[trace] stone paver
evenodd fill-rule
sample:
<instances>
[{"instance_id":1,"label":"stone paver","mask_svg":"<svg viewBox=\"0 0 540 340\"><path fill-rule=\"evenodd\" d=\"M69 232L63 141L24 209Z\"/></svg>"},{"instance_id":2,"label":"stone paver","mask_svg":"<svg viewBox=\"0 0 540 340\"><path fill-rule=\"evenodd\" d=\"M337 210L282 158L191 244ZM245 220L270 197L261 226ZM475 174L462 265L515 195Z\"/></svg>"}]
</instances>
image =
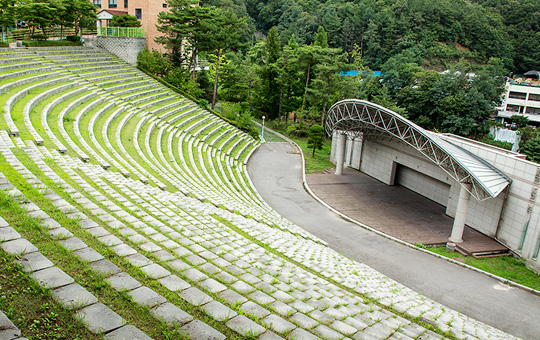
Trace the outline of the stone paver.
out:
<instances>
[{"instance_id":1,"label":"stone paver","mask_svg":"<svg viewBox=\"0 0 540 340\"><path fill-rule=\"evenodd\" d=\"M258 339L259 340L286 340L282 337L281 337L274 333L270 331L267 331L261 335Z\"/></svg>"},{"instance_id":2,"label":"stone paver","mask_svg":"<svg viewBox=\"0 0 540 340\"><path fill-rule=\"evenodd\" d=\"M17 255L35 252L38 251L37 247L36 247L27 240L25 239L20 238L14 240L8 241L1 244L0 246L3 250L12 255Z\"/></svg>"},{"instance_id":3,"label":"stone paver","mask_svg":"<svg viewBox=\"0 0 540 340\"><path fill-rule=\"evenodd\" d=\"M343 338L342 334L335 331L324 325L320 325L311 330L313 333L320 337L324 339L333 340L339 340Z\"/></svg>"},{"instance_id":4,"label":"stone paver","mask_svg":"<svg viewBox=\"0 0 540 340\"><path fill-rule=\"evenodd\" d=\"M261 318L266 316L270 314L270 312L266 309L262 307L251 301L248 301L243 304L240 307L244 312L249 313L257 317Z\"/></svg>"},{"instance_id":5,"label":"stone paver","mask_svg":"<svg viewBox=\"0 0 540 340\"><path fill-rule=\"evenodd\" d=\"M290 318L290 320L298 325L304 329L308 330L317 326L320 323L315 320L301 313L294 313Z\"/></svg>"},{"instance_id":6,"label":"stone paver","mask_svg":"<svg viewBox=\"0 0 540 340\"><path fill-rule=\"evenodd\" d=\"M227 287L213 279L209 278L199 283L200 287L211 293L218 293L227 289Z\"/></svg>"},{"instance_id":7,"label":"stone paver","mask_svg":"<svg viewBox=\"0 0 540 340\"><path fill-rule=\"evenodd\" d=\"M111 331L111 330L119 328L125 324L125 320L119 315L113 311L108 307L101 303L97 303L89 306L77 311L76 316L78 318L86 325L91 332L98 334Z\"/></svg>"},{"instance_id":8,"label":"stone paver","mask_svg":"<svg viewBox=\"0 0 540 340\"><path fill-rule=\"evenodd\" d=\"M262 320L262 323L266 326L278 333L288 332L296 328L297 327L293 324L276 315L272 314Z\"/></svg>"},{"instance_id":9,"label":"stone paver","mask_svg":"<svg viewBox=\"0 0 540 340\"><path fill-rule=\"evenodd\" d=\"M237 315L237 312L236 312L217 301L214 300L199 307L207 314L215 320L220 321L226 321L233 317Z\"/></svg>"},{"instance_id":10,"label":"stone paver","mask_svg":"<svg viewBox=\"0 0 540 340\"><path fill-rule=\"evenodd\" d=\"M297 328L288 334L288 339L293 340L319 340L320 338L310 333L305 330L300 328Z\"/></svg>"},{"instance_id":11,"label":"stone paver","mask_svg":"<svg viewBox=\"0 0 540 340\"><path fill-rule=\"evenodd\" d=\"M183 290L188 288L192 286L187 282L175 275L170 275L159 279L160 283L168 289L174 292Z\"/></svg>"},{"instance_id":12,"label":"stone paver","mask_svg":"<svg viewBox=\"0 0 540 340\"><path fill-rule=\"evenodd\" d=\"M238 315L226 322L226 326L230 328L236 332L242 335L247 336L245 335L255 336L260 335L267 330L253 321L242 315Z\"/></svg>"},{"instance_id":13,"label":"stone paver","mask_svg":"<svg viewBox=\"0 0 540 340\"><path fill-rule=\"evenodd\" d=\"M132 290L141 287L142 285L141 283L132 277L128 274L123 272L120 272L106 279L105 281L109 282L114 289L117 290Z\"/></svg>"},{"instance_id":14,"label":"stone paver","mask_svg":"<svg viewBox=\"0 0 540 340\"><path fill-rule=\"evenodd\" d=\"M189 339L206 340L222 340L226 339L225 335L224 335L213 328L207 325L203 322L198 320L194 320L180 328L180 332L184 333Z\"/></svg>"},{"instance_id":15,"label":"stone paver","mask_svg":"<svg viewBox=\"0 0 540 340\"><path fill-rule=\"evenodd\" d=\"M104 339L111 340L153 340L151 338L137 328L131 325L127 325L113 331L104 335Z\"/></svg>"},{"instance_id":16,"label":"stone paver","mask_svg":"<svg viewBox=\"0 0 540 340\"><path fill-rule=\"evenodd\" d=\"M77 309L98 302L98 299L84 288L78 284L72 284L53 290L51 294L64 308L71 309Z\"/></svg>"},{"instance_id":17,"label":"stone paver","mask_svg":"<svg viewBox=\"0 0 540 340\"><path fill-rule=\"evenodd\" d=\"M176 306L170 303L165 303L161 305L154 308L150 311L153 316L157 318L170 325L183 325L193 320L193 317Z\"/></svg>"},{"instance_id":18,"label":"stone paver","mask_svg":"<svg viewBox=\"0 0 540 340\"><path fill-rule=\"evenodd\" d=\"M164 303L168 300L151 289L143 286L128 292L128 295L130 295L135 303L150 308Z\"/></svg>"},{"instance_id":19,"label":"stone paver","mask_svg":"<svg viewBox=\"0 0 540 340\"><path fill-rule=\"evenodd\" d=\"M154 279L158 279L167 276L171 274L170 272L161 266L157 264L153 263L146 266L144 266L140 268L145 274Z\"/></svg>"},{"instance_id":20,"label":"stone paver","mask_svg":"<svg viewBox=\"0 0 540 340\"><path fill-rule=\"evenodd\" d=\"M75 251L72 253L76 256L81 260L85 262L94 262L100 260L104 258L100 253L93 249L89 247L87 247Z\"/></svg>"},{"instance_id":21,"label":"stone paver","mask_svg":"<svg viewBox=\"0 0 540 340\"><path fill-rule=\"evenodd\" d=\"M106 276L115 274L121 272L121 269L110 261L106 259L103 259L98 261L90 263L90 267L95 271Z\"/></svg>"},{"instance_id":22,"label":"stone paver","mask_svg":"<svg viewBox=\"0 0 540 340\"><path fill-rule=\"evenodd\" d=\"M31 272L54 266L52 265L54 264L39 252L33 252L29 253L20 256L20 257L15 259L15 262L21 264L23 271L27 272Z\"/></svg>"},{"instance_id":23,"label":"stone paver","mask_svg":"<svg viewBox=\"0 0 540 340\"><path fill-rule=\"evenodd\" d=\"M132 255L137 253L136 250L129 246L125 244L120 244L110 248L117 254L117 255L122 257Z\"/></svg>"},{"instance_id":24,"label":"stone paver","mask_svg":"<svg viewBox=\"0 0 540 340\"><path fill-rule=\"evenodd\" d=\"M67 274L63 271L57 267L50 267L45 269L34 272L29 276L34 278L41 287L52 289L70 284L75 281Z\"/></svg>"},{"instance_id":25,"label":"stone paver","mask_svg":"<svg viewBox=\"0 0 540 340\"><path fill-rule=\"evenodd\" d=\"M21 334L21 332L5 315L1 310L0 313L0 339L5 340L10 340L18 338Z\"/></svg>"},{"instance_id":26,"label":"stone paver","mask_svg":"<svg viewBox=\"0 0 540 340\"><path fill-rule=\"evenodd\" d=\"M88 247L87 246L87 245L77 237L71 237L69 238L58 241L65 247L63 248L73 251Z\"/></svg>"},{"instance_id":27,"label":"stone paver","mask_svg":"<svg viewBox=\"0 0 540 340\"><path fill-rule=\"evenodd\" d=\"M217 294L222 299L227 303L232 306L236 305L238 303L242 303L248 300L243 296L229 289L228 289Z\"/></svg>"},{"instance_id":28,"label":"stone paver","mask_svg":"<svg viewBox=\"0 0 540 340\"><path fill-rule=\"evenodd\" d=\"M212 298L198 289L194 287L191 287L187 289L180 292L179 295L181 297L189 303L195 306L199 306L208 302L212 301Z\"/></svg>"},{"instance_id":29,"label":"stone paver","mask_svg":"<svg viewBox=\"0 0 540 340\"><path fill-rule=\"evenodd\" d=\"M8 241L16 239L21 238L21 235L17 232L11 227L1 227L0 230L0 242Z\"/></svg>"}]
</instances>

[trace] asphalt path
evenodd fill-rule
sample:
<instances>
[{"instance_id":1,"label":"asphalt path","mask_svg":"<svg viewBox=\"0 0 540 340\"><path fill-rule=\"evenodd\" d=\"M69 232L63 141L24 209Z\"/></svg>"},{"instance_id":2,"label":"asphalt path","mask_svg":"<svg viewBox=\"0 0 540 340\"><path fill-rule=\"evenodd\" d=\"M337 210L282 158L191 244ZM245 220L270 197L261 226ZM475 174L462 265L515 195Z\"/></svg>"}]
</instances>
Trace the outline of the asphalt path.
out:
<instances>
[{"instance_id":1,"label":"asphalt path","mask_svg":"<svg viewBox=\"0 0 540 340\"><path fill-rule=\"evenodd\" d=\"M351 222L346 221L317 201L304 190L302 182L302 170L301 157L294 146L288 143L265 143L254 153L248 164L248 172L256 188L268 204L284 217L327 242L329 246L343 255L369 266L400 283L446 306L459 311L466 315L523 339L540 339L540 297L520 289L503 285L498 281L485 275L411 248L376 234Z\"/></svg>"}]
</instances>

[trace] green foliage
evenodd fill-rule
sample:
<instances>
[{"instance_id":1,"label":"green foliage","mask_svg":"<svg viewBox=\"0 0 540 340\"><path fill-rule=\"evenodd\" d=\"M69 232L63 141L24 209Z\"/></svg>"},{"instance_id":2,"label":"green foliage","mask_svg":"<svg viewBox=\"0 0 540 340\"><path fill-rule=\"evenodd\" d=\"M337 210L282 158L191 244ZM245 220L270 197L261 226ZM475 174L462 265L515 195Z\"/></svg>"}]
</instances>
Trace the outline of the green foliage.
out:
<instances>
[{"instance_id":1,"label":"green foliage","mask_svg":"<svg viewBox=\"0 0 540 340\"><path fill-rule=\"evenodd\" d=\"M251 114L248 110L239 103L221 102L222 111L221 112L224 118L239 129L247 133L254 138L257 139L259 138L259 130L255 126L252 119Z\"/></svg>"},{"instance_id":2,"label":"green foliage","mask_svg":"<svg viewBox=\"0 0 540 340\"><path fill-rule=\"evenodd\" d=\"M48 40L48 36L45 34L34 34L29 37L33 40L42 41Z\"/></svg>"},{"instance_id":3,"label":"green foliage","mask_svg":"<svg viewBox=\"0 0 540 340\"><path fill-rule=\"evenodd\" d=\"M76 42L80 41L80 36L76 35L70 35L66 36L66 38L67 41Z\"/></svg>"},{"instance_id":4,"label":"green foliage","mask_svg":"<svg viewBox=\"0 0 540 340\"><path fill-rule=\"evenodd\" d=\"M487 144L491 145L508 150L511 150L513 145L512 144L512 143L500 141L496 141L492 135L488 134L483 137L479 139L479 141Z\"/></svg>"},{"instance_id":5,"label":"green foliage","mask_svg":"<svg viewBox=\"0 0 540 340\"><path fill-rule=\"evenodd\" d=\"M197 98L201 93L196 83L191 79L191 75L189 71L181 67L174 66L170 59L162 56L161 52L153 50L151 52L146 48L138 54L138 67L151 74L162 79L169 84L183 91L191 93Z\"/></svg>"},{"instance_id":6,"label":"green foliage","mask_svg":"<svg viewBox=\"0 0 540 340\"><path fill-rule=\"evenodd\" d=\"M129 14L124 14L122 15L113 15L113 17L110 23L109 22L109 26L114 27L140 27L141 25L140 21L134 16L128 15Z\"/></svg>"},{"instance_id":7,"label":"green foliage","mask_svg":"<svg viewBox=\"0 0 540 340\"><path fill-rule=\"evenodd\" d=\"M74 42L63 40L47 40L43 41L23 40L23 45L27 47L38 47L59 46L81 46L84 44L81 42Z\"/></svg>"},{"instance_id":8,"label":"green foliage","mask_svg":"<svg viewBox=\"0 0 540 340\"><path fill-rule=\"evenodd\" d=\"M540 136L537 135L536 137L529 139L524 142L520 143L520 150L519 148L520 153L527 155L527 159L534 162L539 163L540 163Z\"/></svg>"},{"instance_id":9,"label":"green foliage","mask_svg":"<svg viewBox=\"0 0 540 340\"><path fill-rule=\"evenodd\" d=\"M3 48L9 47L9 42L0 42L0 47L5 47Z\"/></svg>"},{"instance_id":10,"label":"green foliage","mask_svg":"<svg viewBox=\"0 0 540 340\"><path fill-rule=\"evenodd\" d=\"M313 152L312 153L312 157L316 156L315 155L315 150L322 150L324 137L324 129L322 126L318 125L314 125L310 127L309 132L307 143L309 148L312 148Z\"/></svg>"},{"instance_id":11,"label":"green foliage","mask_svg":"<svg viewBox=\"0 0 540 340\"><path fill-rule=\"evenodd\" d=\"M444 247L430 247L428 250L437 254L454 259L458 261L496 275L506 279L526 286L538 290L540 289L540 278L537 273L527 267L524 260L510 256L483 258L466 257L456 252L447 252Z\"/></svg>"},{"instance_id":12,"label":"green foliage","mask_svg":"<svg viewBox=\"0 0 540 340\"><path fill-rule=\"evenodd\" d=\"M511 122L516 124L518 128L523 128L528 125L529 120L526 116L520 115L512 115L510 118Z\"/></svg>"}]
</instances>

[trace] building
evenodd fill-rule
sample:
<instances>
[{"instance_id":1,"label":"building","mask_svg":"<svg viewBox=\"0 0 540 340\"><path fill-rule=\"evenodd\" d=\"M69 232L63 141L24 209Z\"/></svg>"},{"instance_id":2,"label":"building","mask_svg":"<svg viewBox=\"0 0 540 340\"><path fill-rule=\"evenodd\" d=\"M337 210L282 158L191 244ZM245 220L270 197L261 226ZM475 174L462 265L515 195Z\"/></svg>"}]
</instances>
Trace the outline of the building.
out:
<instances>
[{"instance_id":1,"label":"building","mask_svg":"<svg viewBox=\"0 0 540 340\"><path fill-rule=\"evenodd\" d=\"M147 46L151 51L153 49L166 52L162 45L156 43L154 39L161 34L156 27L158 14L163 11L168 11L165 0L158 1L144 0L92 0L98 9L98 21L97 25L102 27L107 26L114 15L128 14L137 17L141 23L141 26L145 31Z\"/></svg>"},{"instance_id":2,"label":"building","mask_svg":"<svg viewBox=\"0 0 540 340\"><path fill-rule=\"evenodd\" d=\"M356 169L388 185L401 185L445 207L445 213L454 219L453 230L448 237L451 242L460 243L465 225L495 239L526 259L531 267L540 270L540 199L537 191L540 186L540 165L526 160L519 154L458 136L427 131L390 110L369 102L352 99L336 103L328 112L325 127L328 134L333 136L332 141L331 160L336 162L336 174L340 174L344 166Z\"/></svg>"},{"instance_id":3,"label":"building","mask_svg":"<svg viewBox=\"0 0 540 340\"><path fill-rule=\"evenodd\" d=\"M513 115L522 115L528 118L530 122L537 126L540 122L540 71L529 71L523 75L525 76L513 79L509 79L506 84L507 91L503 96L503 104L496 110L498 111L497 116L504 122L505 118L509 118Z\"/></svg>"}]
</instances>

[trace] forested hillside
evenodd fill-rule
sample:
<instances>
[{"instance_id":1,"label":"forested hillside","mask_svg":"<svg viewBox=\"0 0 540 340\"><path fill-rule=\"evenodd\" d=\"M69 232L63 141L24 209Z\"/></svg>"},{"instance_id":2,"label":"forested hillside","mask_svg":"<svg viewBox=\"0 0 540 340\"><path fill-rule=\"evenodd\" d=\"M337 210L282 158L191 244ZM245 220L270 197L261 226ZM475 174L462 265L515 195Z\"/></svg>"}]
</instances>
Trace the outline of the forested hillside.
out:
<instances>
[{"instance_id":1,"label":"forested hillside","mask_svg":"<svg viewBox=\"0 0 540 340\"><path fill-rule=\"evenodd\" d=\"M372 69L380 69L389 58L405 51L420 58L428 65L437 66L462 57L478 62L485 62L491 57L501 58L508 70L519 73L532 69L540 69L540 2L536 0L479 0L475 1L455 0L388 0L384 1L366 0L359 1L277 0L203 0L202 5L211 5L232 10L240 17L247 17L249 28L244 40L253 41L257 31L266 35L271 27L276 25L282 44L286 44L293 34L299 44L312 42L319 26L323 26L327 33L329 46L340 48L345 52L351 52L355 43L362 48L365 64Z\"/></svg>"},{"instance_id":2,"label":"forested hillside","mask_svg":"<svg viewBox=\"0 0 540 340\"><path fill-rule=\"evenodd\" d=\"M292 134L306 135L313 124L323 125L326 111L337 101L347 98L357 98L371 101L398 112L425 128L476 138L484 136L488 130L487 119L500 102L506 77L540 67L540 0L367 0L363 1L317 0L204 0L196 7L197 0L168 0L172 14L162 14L160 31L168 33L163 42L171 52L164 62L172 62L173 67L189 69L193 72L177 73L170 81L202 98L200 104L211 103L212 108L219 102L218 108L231 117L240 117L237 112L278 121ZM211 70L195 72L196 64L190 51L182 49L183 40L189 41L198 56L209 61ZM139 65L152 65L162 57L143 53ZM342 70L355 70L359 75L352 77L339 76ZM382 77L372 76L370 70L382 70Z\"/></svg>"}]
</instances>

